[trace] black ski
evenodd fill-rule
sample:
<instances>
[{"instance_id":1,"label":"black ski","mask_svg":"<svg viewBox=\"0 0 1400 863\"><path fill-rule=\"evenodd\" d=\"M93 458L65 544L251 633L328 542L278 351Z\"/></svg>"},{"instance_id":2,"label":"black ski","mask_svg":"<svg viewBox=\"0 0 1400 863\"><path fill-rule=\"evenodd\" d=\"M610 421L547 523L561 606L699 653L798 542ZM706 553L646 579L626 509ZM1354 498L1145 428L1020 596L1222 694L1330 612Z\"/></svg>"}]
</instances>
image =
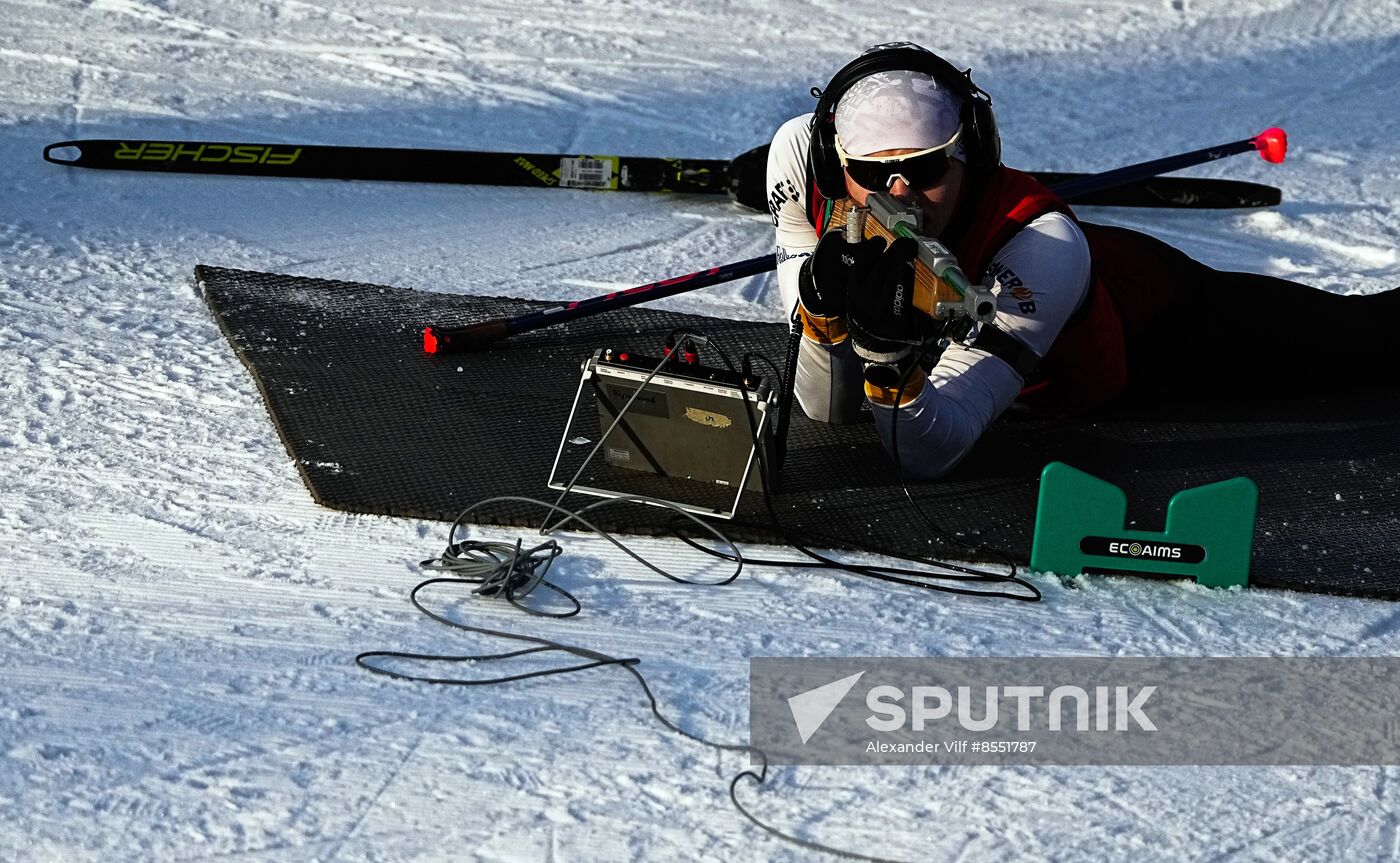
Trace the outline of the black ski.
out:
<instances>
[{"instance_id":1,"label":"black ski","mask_svg":"<svg viewBox=\"0 0 1400 863\"><path fill-rule=\"evenodd\" d=\"M44 148L44 159L58 164L92 168L277 177L576 188L602 190L651 191L724 194L728 161L596 155L555 155L404 148L205 142L92 139L56 143ZM62 152L66 147L78 150L76 157Z\"/></svg>"},{"instance_id":2,"label":"black ski","mask_svg":"<svg viewBox=\"0 0 1400 863\"><path fill-rule=\"evenodd\" d=\"M1245 181L1209 178L1159 176L1136 181L1110 189L1064 198L1075 205L1147 208L1211 209L1256 208L1276 206L1282 201L1282 192L1278 187ZM1031 173L1040 182L1050 187L1086 178L1094 175L1079 173L1037 171Z\"/></svg>"},{"instance_id":3,"label":"black ski","mask_svg":"<svg viewBox=\"0 0 1400 863\"><path fill-rule=\"evenodd\" d=\"M596 190L726 194L742 205L761 211L767 210L765 179L767 146L758 147L730 160L587 155L530 154L452 150L220 142L89 139L54 143L44 148L44 159L56 164L86 168L272 177L574 188ZM1074 201L1088 205L1163 208L1229 208L1273 206L1281 201L1281 192L1273 186L1223 179L1158 177L1130 183ZM1033 171L1033 175L1049 186L1088 175Z\"/></svg>"}]
</instances>

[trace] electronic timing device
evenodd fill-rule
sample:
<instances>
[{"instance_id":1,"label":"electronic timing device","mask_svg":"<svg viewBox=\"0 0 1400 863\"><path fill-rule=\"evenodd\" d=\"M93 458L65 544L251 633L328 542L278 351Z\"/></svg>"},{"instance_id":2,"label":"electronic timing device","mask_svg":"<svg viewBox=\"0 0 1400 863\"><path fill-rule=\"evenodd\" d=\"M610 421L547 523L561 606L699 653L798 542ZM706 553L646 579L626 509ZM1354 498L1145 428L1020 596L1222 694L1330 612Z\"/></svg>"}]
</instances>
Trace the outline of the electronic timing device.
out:
<instances>
[{"instance_id":1,"label":"electronic timing device","mask_svg":"<svg viewBox=\"0 0 1400 863\"><path fill-rule=\"evenodd\" d=\"M582 364L581 378L548 485L608 498L636 494L640 490L686 491L683 485L636 482L621 472L637 472L711 486L710 490L691 489L706 502L666 501L694 513L732 519L744 490L762 491L759 449L770 466L774 464L774 426L778 394L767 377L702 366L691 349L673 357L652 377L662 358L600 348ZM631 490L607 489L587 483L601 479L597 472L586 472L570 487L570 478L580 466L567 464L570 451L592 451L603 434L599 457L613 472L608 482ZM584 425L596 414L597 429Z\"/></svg>"}]
</instances>

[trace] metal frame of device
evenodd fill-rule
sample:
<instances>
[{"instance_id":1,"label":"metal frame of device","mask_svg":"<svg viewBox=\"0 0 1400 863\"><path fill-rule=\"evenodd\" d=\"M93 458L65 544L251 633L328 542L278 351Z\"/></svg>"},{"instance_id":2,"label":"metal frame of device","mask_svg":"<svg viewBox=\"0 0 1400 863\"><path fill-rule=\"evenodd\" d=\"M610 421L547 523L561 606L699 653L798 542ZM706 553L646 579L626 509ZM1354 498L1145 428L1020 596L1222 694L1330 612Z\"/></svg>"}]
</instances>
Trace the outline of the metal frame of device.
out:
<instances>
[{"instance_id":1,"label":"metal frame of device","mask_svg":"<svg viewBox=\"0 0 1400 863\"><path fill-rule=\"evenodd\" d=\"M755 424L751 429L747 415L743 420L745 432L750 437L750 448L742 476L736 487L734 500L727 510L670 500L641 498L641 502L656 506L673 506L698 515L728 520L735 516L744 491L748 488L759 453L752 440L754 433L766 449L771 445L771 420L776 410L777 393L762 379L752 389L728 383L700 380L684 375L685 367L681 366L674 371L665 368L647 381L650 371L611 364L612 352L599 349L581 365L582 373L549 477L548 488L560 491L569 490L604 498L635 497L628 493L579 484L570 486L556 478L586 384L595 377L606 376L639 386L645 381L646 387L701 392L737 399L741 391L746 402L753 405ZM601 430L603 441L607 438L611 428Z\"/></svg>"}]
</instances>

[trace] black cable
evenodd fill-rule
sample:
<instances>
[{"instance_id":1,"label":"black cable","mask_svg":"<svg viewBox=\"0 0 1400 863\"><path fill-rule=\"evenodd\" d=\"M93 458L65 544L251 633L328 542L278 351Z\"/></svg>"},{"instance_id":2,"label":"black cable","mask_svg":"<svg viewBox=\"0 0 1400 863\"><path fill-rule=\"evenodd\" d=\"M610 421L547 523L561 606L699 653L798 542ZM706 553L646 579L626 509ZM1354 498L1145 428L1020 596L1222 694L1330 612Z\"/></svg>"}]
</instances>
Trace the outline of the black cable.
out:
<instances>
[{"instance_id":1,"label":"black cable","mask_svg":"<svg viewBox=\"0 0 1400 863\"><path fill-rule=\"evenodd\" d=\"M421 581L410 593L410 599L415 608L433 620L453 628L486 635L537 643L537 647L516 651L492 654L466 655L421 654L398 651L365 651L354 657L357 665L373 673L401 680L439 685L467 686L490 685L574 672L611 664L629 666L640 662L639 658L617 658L540 638L462 624L437 614L424 606L418 599L418 592L432 585L446 583L461 584L461 578L441 577ZM492 661L551 651L559 651L594 660L585 664L553 668L500 677L479 679L443 678L407 674L378 666L367 661L374 658L450 663Z\"/></svg>"},{"instance_id":2,"label":"black cable","mask_svg":"<svg viewBox=\"0 0 1400 863\"><path fill-rule=\"evenodd\" d=\"M769 468L766 456L749 403L747 390L741 380L740 389L749 424L751 439L759 458L764 503L771 525L788 545L820 565L812 568L840 571L924 590L961 595L1035 602L1042 598L1041 591L1032 583L1018 576L1016 562L1001 550L974 547L954 537L931 520L913 498L899 460L896 433L899 412L898 407L908 378L898 388L892 423L892 454L903 491L922 520L941 536L974 551L987 551L1003 559L1010 568L1010 574L1005 574L919 556L896 553L888 555L945 571L940 572L883 566L869 566L833 560L809 548L782 523L773 504ZM1017 585L1029 593L1008 592L1003 590L979 590L932 583L923 579L970 582L988 582ZM701 545L674 529L673 535L697 550L725 559L725 555ZM777 561L748 559L750 565L794 567L805 565L800 561ZM705 342L714 348L729 369L734 372L734 366L720 345L705 337ZM847 541L856 551L887 555L886 550ZM743 354L746 365L750 358L762 359L771 368L777 369L772 360L757 352ZM919 359L918 366L932 352L930 347ZM795 375L795 369L790 369L788 375Z\"/></svg>"},{"instance_id":3,"label":"black cable","mask_svg":"<svg viewBox=\"0 0 1400 863\"><path fill-rule=\"evenodd\" d=\"M581 606L573 595L544 579L555 558L562 554L562 549L553 539L525 551L519 539L513 546L507 543L469 541L455 542L455 522L448 546L439 558L422 561L420 565L429 570L452 573L460 580L481 585L472 593L487 596L501 596L518 608L532 615L562 618L574 616L581 611ZM574 606L570 611L559 613L538 610L519 602L542 585L567 599Z\"/></svg>"},{"instance_id":4,"label":"black cable","mask_svg":"<svg viewBox=\"0 0 1400 863\"><path fill-rule=\"evenodd\" d=\"M778 383L774 391L781 393L785 390L785 377L774 362L764 354L756 352L747 352L741 356L741 362L745 368L745 376L748 377L748 369L751 365L751 361L755 359L760 360L767 365L772 372L774 380ZM780 404L779 411L783 409Z\"/></svg>"},{"instance_id":5,"label":"black cable","mask_svg":"<svg viewBox=\"0 0 1400 863\"><path fill-rule=\"evenodd\" d=\"M487 498L465 509L450 526L447 547L439 557L421 562L423 568L452 575L425 579L412 589L409 600L422 614L448 627L485 636L525 642L534 646L515 651L473 655L420 654L397 651L367 651L356 655L354 663L370 672L403 681L456 686L494 685L615 665L628 671L642 688L653 716L666 728L690 740L723 752L745 753L757 758L761 766L736 773L729 786L730 801L745 818L769 835L805 849L871 863L894 863L888 859L838 849L788 834L763 822L738 798L738 785L745 778L760 786L768 779L768 756L750 745L715 743L683 729L661 713L658 700L637 666L641 658L615 656L549 639L466 624L429 610L419 599L419 593L430 586L447 583L476 585L472 595L501 598L530 615L562 619L580 614L582 606L574 596L545 577L563 549L552 539L526 549L521 539L512 544L457 539L457 534L473 511L489 503L505 501L530 503L562 517L552 525L547 514L539 532L545 535L577 521L650 570L681 584L724 586L736 580L744 565L811 566L801 561L746 561L737 545L709 523L667 501L639 496L616 496L572 511L560 506L594 456L644 388L670 359L669 354L650 372L622 408L554 503L516 496ZM735 564L735 571L720 581L699 582L675 576L644 558L587 519L587 514L601 506L632 501L664 505L699 526L733 551L729 554L705 547L680 532L675 535L694 548ZM1035 586L1015 576L1014 561L1010 577L900 553L889 554L900 559L948 569L948 574L895 567L848 564L828 559L795 540L780 520L772 503L770 465L741 375L740 393L759 465L763 496L771 524L795 549L822 565L817 568L838 570L916 588L960 594L1034 601L1041 597ZM585 662L490 678L470 679L409 674L375 664L376 659L439 663L489 662L545 653L566 653ZM993 591L977 591L919 581L925 579L1014 582L1033 591L1033 597ZM567 600L571 607L561 613L530 607L525 601L542 586ZM674 330L685 333L699 346L712 346L731 372L736 370L724 349L703 334ZM753 357L762 360L775 372L781 393L784 379L770 358L754 353L742 357L747 370ZM921 517L942 535L948 535L919 510ZM899 468L904 491L918 509ZM896 420L903 384L896 399Z\"/></svg>"},{"instance_id":6,"label":"black cable","mask_svg":"<svg viewBox=\"0 0 1400 863\"><path fill-rule=\"evenodd\" d=\"M635 667L642 661L636 657L618 657L545 638L472 625L453 620L424 606L418 593L431 586L445 583L482 585L471 592L484 597L500 596L523 610L539 614L515 601L511 594L517 575L532 582L523 595L541 585L573 597L535 573L560 556L553 541L535 547L549 555L543 558L520 554L522 544L456 542L454 533L469 513L487 502L500 501L527 501L567 515L554 529L572 520L583 524L653 570L681 583L720 586L732 583L743 567L742 555L732 542L736 571L721 582L695 582L670 575L650 564L614 537L589 522L584 515L594 508L630 498L602 500L574 513L548 502L516 497L487 498L469 508L453 523L446 551L439 558L422 562L425 568L455 572L453 577L436 577L422 581L410 591L410 602L425 616L451 628L486 636L520 641L535 645L521 650L489 654L461 655L424 654L399 651L364 651L355 657L356 665L370 672L402 681L453 686L495 685L610 666L625 668L641 686L653 716L668 730L718 751L744 753L759 759L760 768L740 771L729 784L730 801L745 818L771 836L806 849L870 863L899 863L890 859L855 853L817 843L782 831L763 822L738 798L738 784L746 778L761 786L768 777L768 758L763 751L749 745L716 743L687 731L666 717L644 675ZM588 661L582 663L490 678L470 679L409 674L378 665L371 661L378 659L447 663L471 663L501 660L552 652L565 653ZM578 613L578 601L573 600L575 609L567 614L545 616L568 617ZM464 553L470 550L481 550L481 558ZM708 527L688 513L681 513Z\"/></svg>"},{"instance_id":7,"label":"black cable","mask_svg":"<svg viewBox=\"0 0 1400 863\"><path fill-rule=\"evenodd\" d=\"M951 542L978 553L989 553L1002 559L1010 569L1007 575L994 574L1003 580L1021 585L1032 591L1034 597L1028 601L1038 601L1043 595L1035 585L1017 576L1018 567L1014 559L1004 551L988 546L969 543L935 523L925 512L914 497L909 487L899 454L897 439L898 422L902 396L909 379L907 374L897 389L891 420L891 453L904 495L921 519L936 533ZM943 349L936 342L925 346L923 352L916 360L915 367L921 369L925 361L932 358L936 352Z\"/></svg>"},{"instance_id":8,"label":"black cable","mask_svg":"<svg viewBox=\"0 0 1400 863\"><path fill-rule=\"evenodd\" d=\"M851 551L904 560L913 563L935 564L951 571L944 573L929 573L928 577L960 581L986 581L991 577L1002 579L1003 575L967 567L957 563L925 558L881 546L863 543L852 546ZM748 566L795 567L818 569L839 569L848 565L837 561L830 566L813 564L808 560L762 559L749 556L743 559ZM711 549L699 544L694 538L681 532L682 527L673 520L670 526L673 536L697 550L725 560L733 560L725 552ZM822 545L835 548L850 542L843 538L807 531L810 539L818 540ZM915 575L923 571L878 565L858 565L871 571ZM737 526L761 529L773 529L772 523L731 520ZM1034 601L1031 597L1014 596L1024 601Z\"/></svg>"},{"instance_id":9,"label":"black cable","mask_svg":"<svg viewBox=\"0 0 1400 863\"><path fill-rule=\"evenodd\" d=\"M879 556L896 558L915 563L930 563L929 559L873 544L862 543L855 545L854 550ZM762 360L772 371L780 392L788 382L773 361L763 353L747 352L741 357L746 377L752 360ZM747 558L749 565L781 567L805 567L821 569L841 568L839 564L835 566L822 565L815 567L804 561L770 560ZM983 579L986 574L982 571L939 560L937 565L966 574L960 578L967 580ZM690 537L680 533L674 519L670 526L674 536L697 550L728 559L724 554L701 546ZM829 548L851 543L848 539L803 529L810 538L823 541ZM768 528L781 527L772 522L765 524L735 518L729 520L729 524L750 528ZM906 495L910 494L896 452L895 459L897 472ZM1014 575L1017 565L1000 550L985 549L1006 559ZM931 524L935 531L956 543L966 545L938 526ZM872 566L872 570L897 572L914 572L900 568ZM922 519L928 524L929 520L916 502L911 500ZM959 579L956 575L946 575L950 579ZM771 488L765 487L765 493L771 493ZM1034 585L1026 585L1034 590ZM902 399L902 387L899 395ZM920 365L924 358L920 357Z\"/></svg>"}]
</instances>

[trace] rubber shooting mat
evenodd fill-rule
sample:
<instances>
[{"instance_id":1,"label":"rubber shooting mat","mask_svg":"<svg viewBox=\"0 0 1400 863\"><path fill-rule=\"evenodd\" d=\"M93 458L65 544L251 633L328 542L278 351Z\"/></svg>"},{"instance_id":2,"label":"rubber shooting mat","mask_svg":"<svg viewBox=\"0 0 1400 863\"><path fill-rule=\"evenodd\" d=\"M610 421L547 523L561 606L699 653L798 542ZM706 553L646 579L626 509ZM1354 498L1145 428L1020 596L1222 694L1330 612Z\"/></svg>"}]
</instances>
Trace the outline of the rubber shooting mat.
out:
<instances>
[{"instance_id":1,"label":"rubber shooting mat","mask_svg":"<svg viewBox=\"0 0 1400 863\"><path fill-rule=\"evenodd\" d=\"M718 339L736 362L744 351L759 351L782 364L786 339L785 325L714 319L632 308L512 337L483 352L432 357L422 352L423 325L450 327L524 313L554 304L522 300L463 296L200 266L195 277L230 344L254 377L273 422L316 501L339 510L452 521L466 505L488 496L517 495L554 500L546 485L578 387L581 363L600 347L655 355L666 332L691 326ZM1093 417L1070 420L998 420L954 473L937 482L912 485L915 495L934 522L974 543L997 547L1024 561L1029 557L1040 472L1049 461L1060 460L1121 486L1129 494L1129 528L1162 531L1168 500L1179 490L1242 475L1261 488L1251 581L1253 585L1400 600L1400 392L1374 392L1293 400L1123 405ZM968 549L936 539L905 500L892 464L876 440L872 423L830 427L796 413L774 503L785 525L828 547L842 547L841 536L910 553L969 559ZM665 533L672 514L658 508L619 504L595 512L599 525L624 534ZM478 512L477 523L538 527L541 510L500 504ZM772 528L732 524L723 529L739 541L779 541ZM581 408L571 439L597 441L597 418ZM742 521L764 521L761 499L746 492L738 514ZM601 465L598 470L638 479L638 473ZM595 499L574 496L575 508Z\"/></svg>"}]
</instances>

